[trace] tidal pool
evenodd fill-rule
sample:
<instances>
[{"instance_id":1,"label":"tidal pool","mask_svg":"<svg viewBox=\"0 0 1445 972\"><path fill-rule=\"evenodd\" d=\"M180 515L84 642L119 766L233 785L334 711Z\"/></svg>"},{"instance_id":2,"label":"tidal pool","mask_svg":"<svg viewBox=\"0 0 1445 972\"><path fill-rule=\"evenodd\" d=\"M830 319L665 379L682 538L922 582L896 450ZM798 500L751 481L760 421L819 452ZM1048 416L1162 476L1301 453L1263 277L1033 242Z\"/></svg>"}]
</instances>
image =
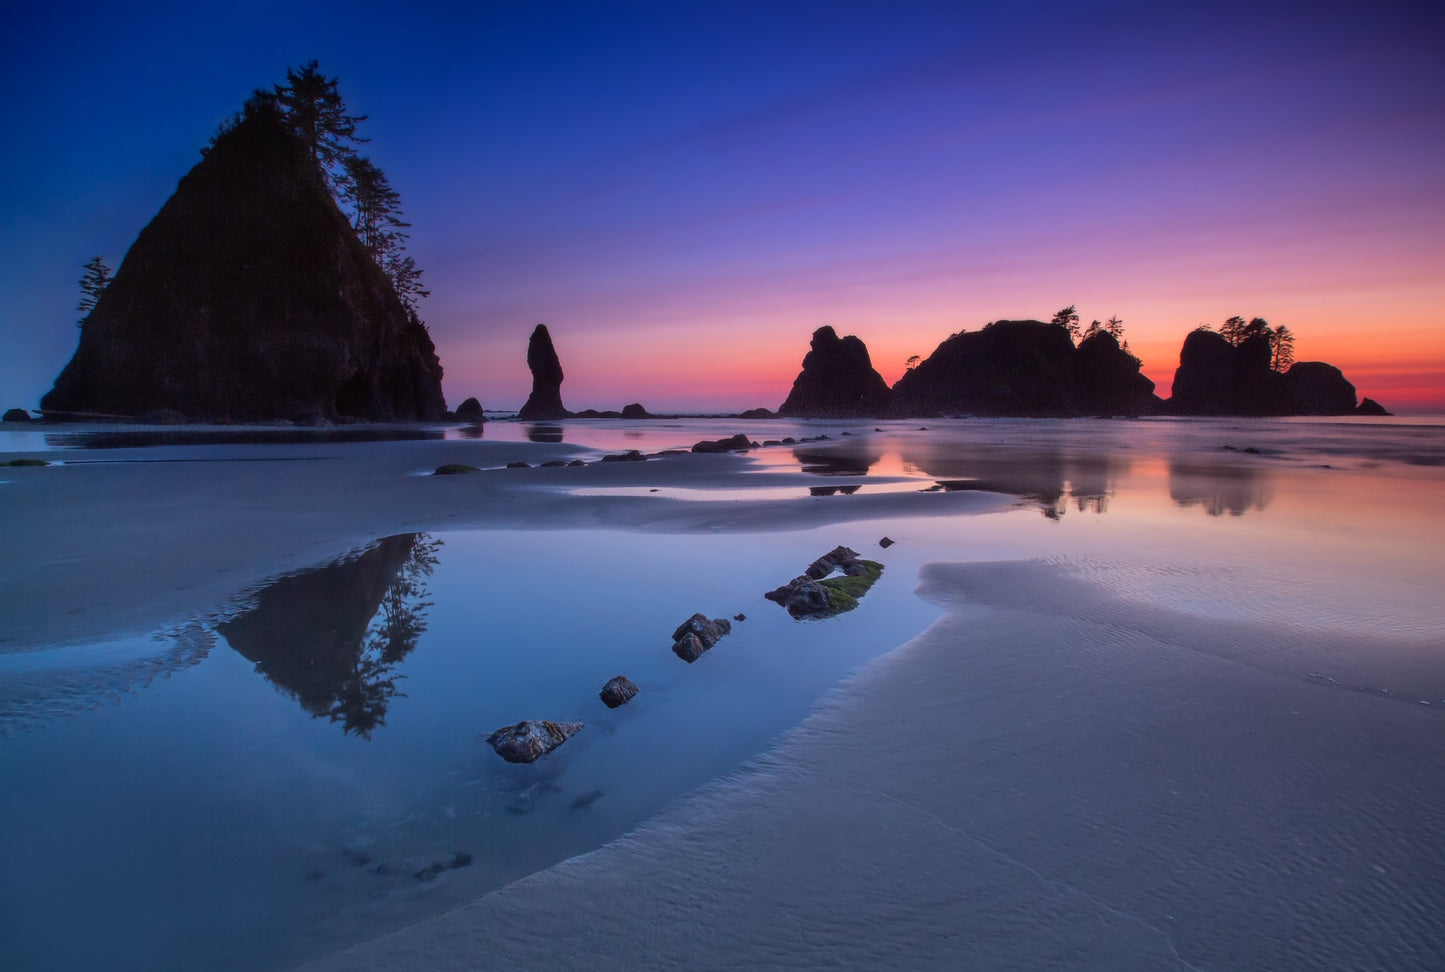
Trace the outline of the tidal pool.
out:
<instances>
[{"instance_id":1,"label":"tidal pool","mask_svg":"<svg viewBox=\"0 0 1445 972\"><path fill-rule=\"evenodd\" d=\"M1318 629L1339 649L1318 659L1276 653L1267 642L1226 646L1237 661L1445 713L1445 658L1417 646L1445 631L1438 503L1445 443L1438 424L1000 421L789 425L829 441L754 451L724 489L648 485L592 489L588 502L631 501L657 487L657 502L836 504L833 522L800 528L666 532L660 529L436 529L374 536L351 552L272 579L202 614L142 633L0 656L0 966L8 968L277 969L434 913L624 834L681 794L743 766L852 670L920 633L940 612L912 594L920 566L932 560L1058 562L1132 598L1224 624L1236 620ZM798 622L761 596L840 543L886 566L857 611L826 621ZM505 764L482 740L491 730L531 717L585 722L585 730L532 766ZM732 427L686 422L591 430L592 448L663 449L721 435ZM737 620L731 633L691 666L670 652L670 632L694 611ZM993 491L1013 498L1003 513L939 516L930 488ZM642 690L626 707L608 711L596 693L615 674L627 674ZM191 459L182 442L107 457L112 461ZM867 519L848 511L871 492L906 505ZM242 460L260 446L227 441L224 461ZM858 496L808 492L858 484Z\"/></svg>"}]
</instances>

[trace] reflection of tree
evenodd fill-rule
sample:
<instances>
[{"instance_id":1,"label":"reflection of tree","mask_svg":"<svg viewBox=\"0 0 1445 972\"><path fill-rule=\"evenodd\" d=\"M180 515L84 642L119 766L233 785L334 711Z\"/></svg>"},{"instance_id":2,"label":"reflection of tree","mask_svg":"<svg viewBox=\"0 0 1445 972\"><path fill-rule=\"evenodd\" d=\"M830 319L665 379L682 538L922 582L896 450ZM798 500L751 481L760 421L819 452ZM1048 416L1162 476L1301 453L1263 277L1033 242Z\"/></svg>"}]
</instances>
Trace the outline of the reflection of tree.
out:
<instances>
[{"instance_id":1,"label":"reflection of tree","mask_svg":"<svg viewBox=\"0 0 1445 972\"><path fill-rule=\"evenodd\" d=\"M256 593L252 609L216 627L232 647L255 664L258 672L297 700L308 713L342 723L344 731L367 738L383 723L390 700L398 694L396 666L413 650L426 627L426 579L433 572L441 542L419 533L387 537L332 564L280 578Z\"/></svg>"},{"instance_id":2,"label":"reflection of tree","mask_svg":"<svg viewBox=\"0 0 1445 972\"><path fill-rule=\"evenodd\" d=\"M1241 516L1250 509L1264 510L1272 499L1272 490L1267 480L1259 471L1241 467L1198 465L1180 460L1171 460L1168 465L1170 498L1181 506L1199 505L1211 516L1220 516L1227 513L1233 516Z\"/></svg>"},{"instance_id":3,"label":"reflection of tree","mask_svg":"<svg viewBox=\"0 0 1445 972\"><path fill-rule=\"evenodd\" d=\"M1127 461L1103 454L1077 455L1059 449L987 448L914 441L902 447L902 459L928 475L946 481L945 489L967 488L1015 495L1036 502L1043 516L1055 520L1062 519L1067 509L1067 498L1071 496L1080 512L1105 513L1117 478L1129 469Z\"/></svg>"}]
</instances>

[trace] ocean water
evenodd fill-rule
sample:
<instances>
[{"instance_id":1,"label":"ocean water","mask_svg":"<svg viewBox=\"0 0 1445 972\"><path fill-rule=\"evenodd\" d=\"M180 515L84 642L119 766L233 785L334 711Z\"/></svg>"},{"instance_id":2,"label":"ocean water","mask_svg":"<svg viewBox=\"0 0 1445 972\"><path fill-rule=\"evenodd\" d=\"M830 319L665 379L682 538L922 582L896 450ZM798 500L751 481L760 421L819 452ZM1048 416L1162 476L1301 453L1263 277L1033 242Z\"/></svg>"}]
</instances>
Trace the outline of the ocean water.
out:
<instances>
[{"instance_id":1,"label":"ocean water","mask_svg":"<svg viewBox=\"0 0 1445 972\"><path fill-rule=\"evenodd\" d=\"M488 424L482 440L574 443L579 452L668 449L745 429L756 439L828 435L827 440L758 450L736 460L744 472L717 490L661 482L578 491L580 503L651 501L683 509L780 503L828 515L764 529L680 528L453 529L362 538L352 552L269 580L200 615L145 633L0 657L0 966L7 968L280 968L454 905L623 834L690 789L738 769L852 670L921 632L940 612L912 593L921 565L933 561L1002 562L1056 563L1130 597L1222 624L1242 620L1327 633L1330 655L1294 656L1262 643L1229 646L1237 660L1445 712L1445 610L1440 606L1445 424L1427 419L744 423L672 420L638 423ZM884 576L854 612L824 621L795 621L762 596L840 542L885 564ZM101 437L45 443L60 461L151 459L239 457L277 443L245 439L107 438L115 430L94 430ZM487 732L527 717L584 721L586 729L535 765L507 765L482 740ZM694 611L744 621L692 666L670 653L670 631ZM643 690L627 707L608 711L595 693L614 674L628 674ZM941 514L940 500L960 491L1003 497L986 512ZM366 450L365 438L328 445Z\"/></svg>"}]
</instances>

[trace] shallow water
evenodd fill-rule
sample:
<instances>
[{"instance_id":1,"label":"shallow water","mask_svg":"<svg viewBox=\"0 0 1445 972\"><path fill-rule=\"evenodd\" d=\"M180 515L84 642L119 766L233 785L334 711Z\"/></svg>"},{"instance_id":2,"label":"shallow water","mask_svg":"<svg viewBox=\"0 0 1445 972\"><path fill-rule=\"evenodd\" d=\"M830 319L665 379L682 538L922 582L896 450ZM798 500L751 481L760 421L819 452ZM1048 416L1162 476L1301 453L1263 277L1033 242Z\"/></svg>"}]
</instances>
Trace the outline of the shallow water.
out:
<instances>
[{"instance_id":1,"label":"shallow water","mask_svg":"<svg viewBox=\"0 0 1445 972\"><path fill-rule=\"evenodd\" d=\"M1320 630L1333 654L1301 657L1246 643L1228 649L1244 662L1445 712L1445 659L1422 646L1445 631L1438 503L1445 443L1440 425L1424 422L998 422L909 423L565 423L563 439L581 450L667 449L745 429L756 438L828 434L829 441L750 453L759 486L712 491L659 486L658 502L856 504L872 491L917 493L898 515L767 533L588 530L460 530L379 538L345 558L277 579L207 615L143 636L0 657L0 778L0 964L7 968L276 968L447 907L624 833L685 791L734 769L790 726L851 669L922 631L939 612L911 593L924 562L1050 560L1135 599L1224 624L1237 620ZM823 622L796 622L761 596L840 542L886 564L883 578L856 612ZM521 718L581 719L588 727L535 766L506 765L478 737ZM748 618L693 666L670 653L670 631L693 611ZM939 517L921 505L959 488L1010 494L1015 507L998 514ZM604 681L622 672L643 688L632 704L609 712L595 696ZM803 485L773 486L772 474L798 475ZM859 492L810 495L841 484Z\"/></svg>"}]
</instances>

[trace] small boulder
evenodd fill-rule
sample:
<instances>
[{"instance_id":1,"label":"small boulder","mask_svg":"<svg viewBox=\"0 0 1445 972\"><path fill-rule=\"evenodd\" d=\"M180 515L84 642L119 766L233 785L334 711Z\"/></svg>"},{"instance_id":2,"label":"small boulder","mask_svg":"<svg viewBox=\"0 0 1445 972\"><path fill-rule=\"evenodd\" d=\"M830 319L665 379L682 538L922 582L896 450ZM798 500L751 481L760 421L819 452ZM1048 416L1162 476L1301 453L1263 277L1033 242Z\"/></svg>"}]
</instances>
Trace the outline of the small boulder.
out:
<instances>
[{"instance_id":1,"label":"small boulder","mask_svg":"<svg viewBox=\"0 0 1445 972\"><path fill-rule=\"evenodd\" d=\"M742 432L730 437L714 440L704 440L697 443L690 450L694 453L713 453L746 450L757 446Z\"/></svg>"},{"instance_id":2,"label":"small boulder","mask_svg":"<svg viewBox=\"0 0 1445 972\"><path fill-rule=\"evenodd\" d=\"M631 450L625 453L604 455L601 460L603 462L632 462L645 461L647 457L637 450Z\"/></svg>"},{"instance_id":3,"label":"small boulder","mask_svg":"<svg viewBox=\"0 0 1445 972\"><path fill-rule=\"evenodd\" d=\"M548 720L525 720L514 725L501 728L492 733L486 740L503 759L515 763L531 763L555 749L585 726L580 722L556 722Z\"/></svg>"},{"instance_id":4,"label":"small boulder","mask_svg":"<svg viewBox=\"0 0 1445 972\"><path fill-rule=\"evenodd\" d=\"M645 419L653 417L640 403L634 403L624 406L620 414L621 418L630 420Z\"/></svg>"},{"instance_id":5,"label":"small boulder","mask_svg":"<svg viewBox=\"0 0 1445 972\"><path fill-rule=\"evenodd\" d=\"M694 662L707 650L716 644L719 639L731 631L731 622L726 619L709 619L701 613L695 613L673 632L673 652L689 663Z\"/></svg>"},{"instance_id":6,"label":"small boulder","mask_svg":"<svg viewBox=\"0 0 1445 972\"><path fill-rule=\"evenodd\" d=\"M693 633L701 640L705 648L710 648L722 637L731 632L731 622L726 619L708 619L702 613L695 613L675 630L672 636L674 640L681 639L685 633Z\"/></svg>"},{"instance_id":7,"label":"small boulder","mask_svg":"<svg viewBox=\"0 0 1445 972\"><path fill-rule=\"evenodd\" d=\"M11 408L4 412L3 417L0 417L0 421L8 423L28 423L32 421L32 418L28 411L18 408Z\"/></svg>"},{"instance_id":8,"label":"small boulder","mask_svg":"<svg viewBox=\"0 0 1445 972\"><path fill-rule=\"evenodd\" d=\"M506 468L511 469L528 468L532 468L531 464L523 461L513 461L506 464Z\"/></svg>"},{"instance_id":9,"label":"small boulder","mask_svg":"<svg viewBox=\"0 0 1445 972\"><path fill-rule=\"evenodd\" d=\"M433 475L456 475L481 471L478 467L464 464L457 464L453 463L440 466L435 469Z\"/></svg>"},{"instance_id":10,"label":"small boulder","mask_svg":"<svg viewBox=\"0 0 1445 972\"><path fill-rule=\"evenodd\" d=\"M860 556L857 552L841 545L810 564L806 571L807 576L815 580L825 578L835 570L853 562L857 562Z\"/></svg>"},{"instance_id":11,"label":"small boulder","mask_svg":"<svg viewBox=\"0 0 1445 972\"><path fill-rule=\"evenodd\" d=\"M455 414L458 420L475 424L482 424L484 420L484 414L482 406L476 397L469 397L457 407Z\"/></svg>"},{"instance_id":12,"label":"small boulder","mask_svg":"<svg viewBox=\"0 0 1445 972\"><path fill-rule=\"evenodd\" d=\"M696 661L707 649L695 633L688 632L680 638L675 640L672 649L677 656L690 664Z\"/></svg>"},{"instance_id":13,"label":"small boulder","mask_svg":"<svg viewBox=\"0 0 1445 972\"><path fill-rule=\"evenodd\" d=\"M895 541L886 536L879 540L879 546L884 549L886 549L894 545Z\"/></svg>"},{"instance_id":14,"label":"small boulder","mask_svg":"<svg viewBox=\"0 0 1445 972\"><path fill-rule=\"evenodd\" d=\"M639 690L638 686L625 676L619 675L609 680L600 691L599 696L608 708L616 708L626 703L638 694Z\"/></svg>"}]
</instances>

